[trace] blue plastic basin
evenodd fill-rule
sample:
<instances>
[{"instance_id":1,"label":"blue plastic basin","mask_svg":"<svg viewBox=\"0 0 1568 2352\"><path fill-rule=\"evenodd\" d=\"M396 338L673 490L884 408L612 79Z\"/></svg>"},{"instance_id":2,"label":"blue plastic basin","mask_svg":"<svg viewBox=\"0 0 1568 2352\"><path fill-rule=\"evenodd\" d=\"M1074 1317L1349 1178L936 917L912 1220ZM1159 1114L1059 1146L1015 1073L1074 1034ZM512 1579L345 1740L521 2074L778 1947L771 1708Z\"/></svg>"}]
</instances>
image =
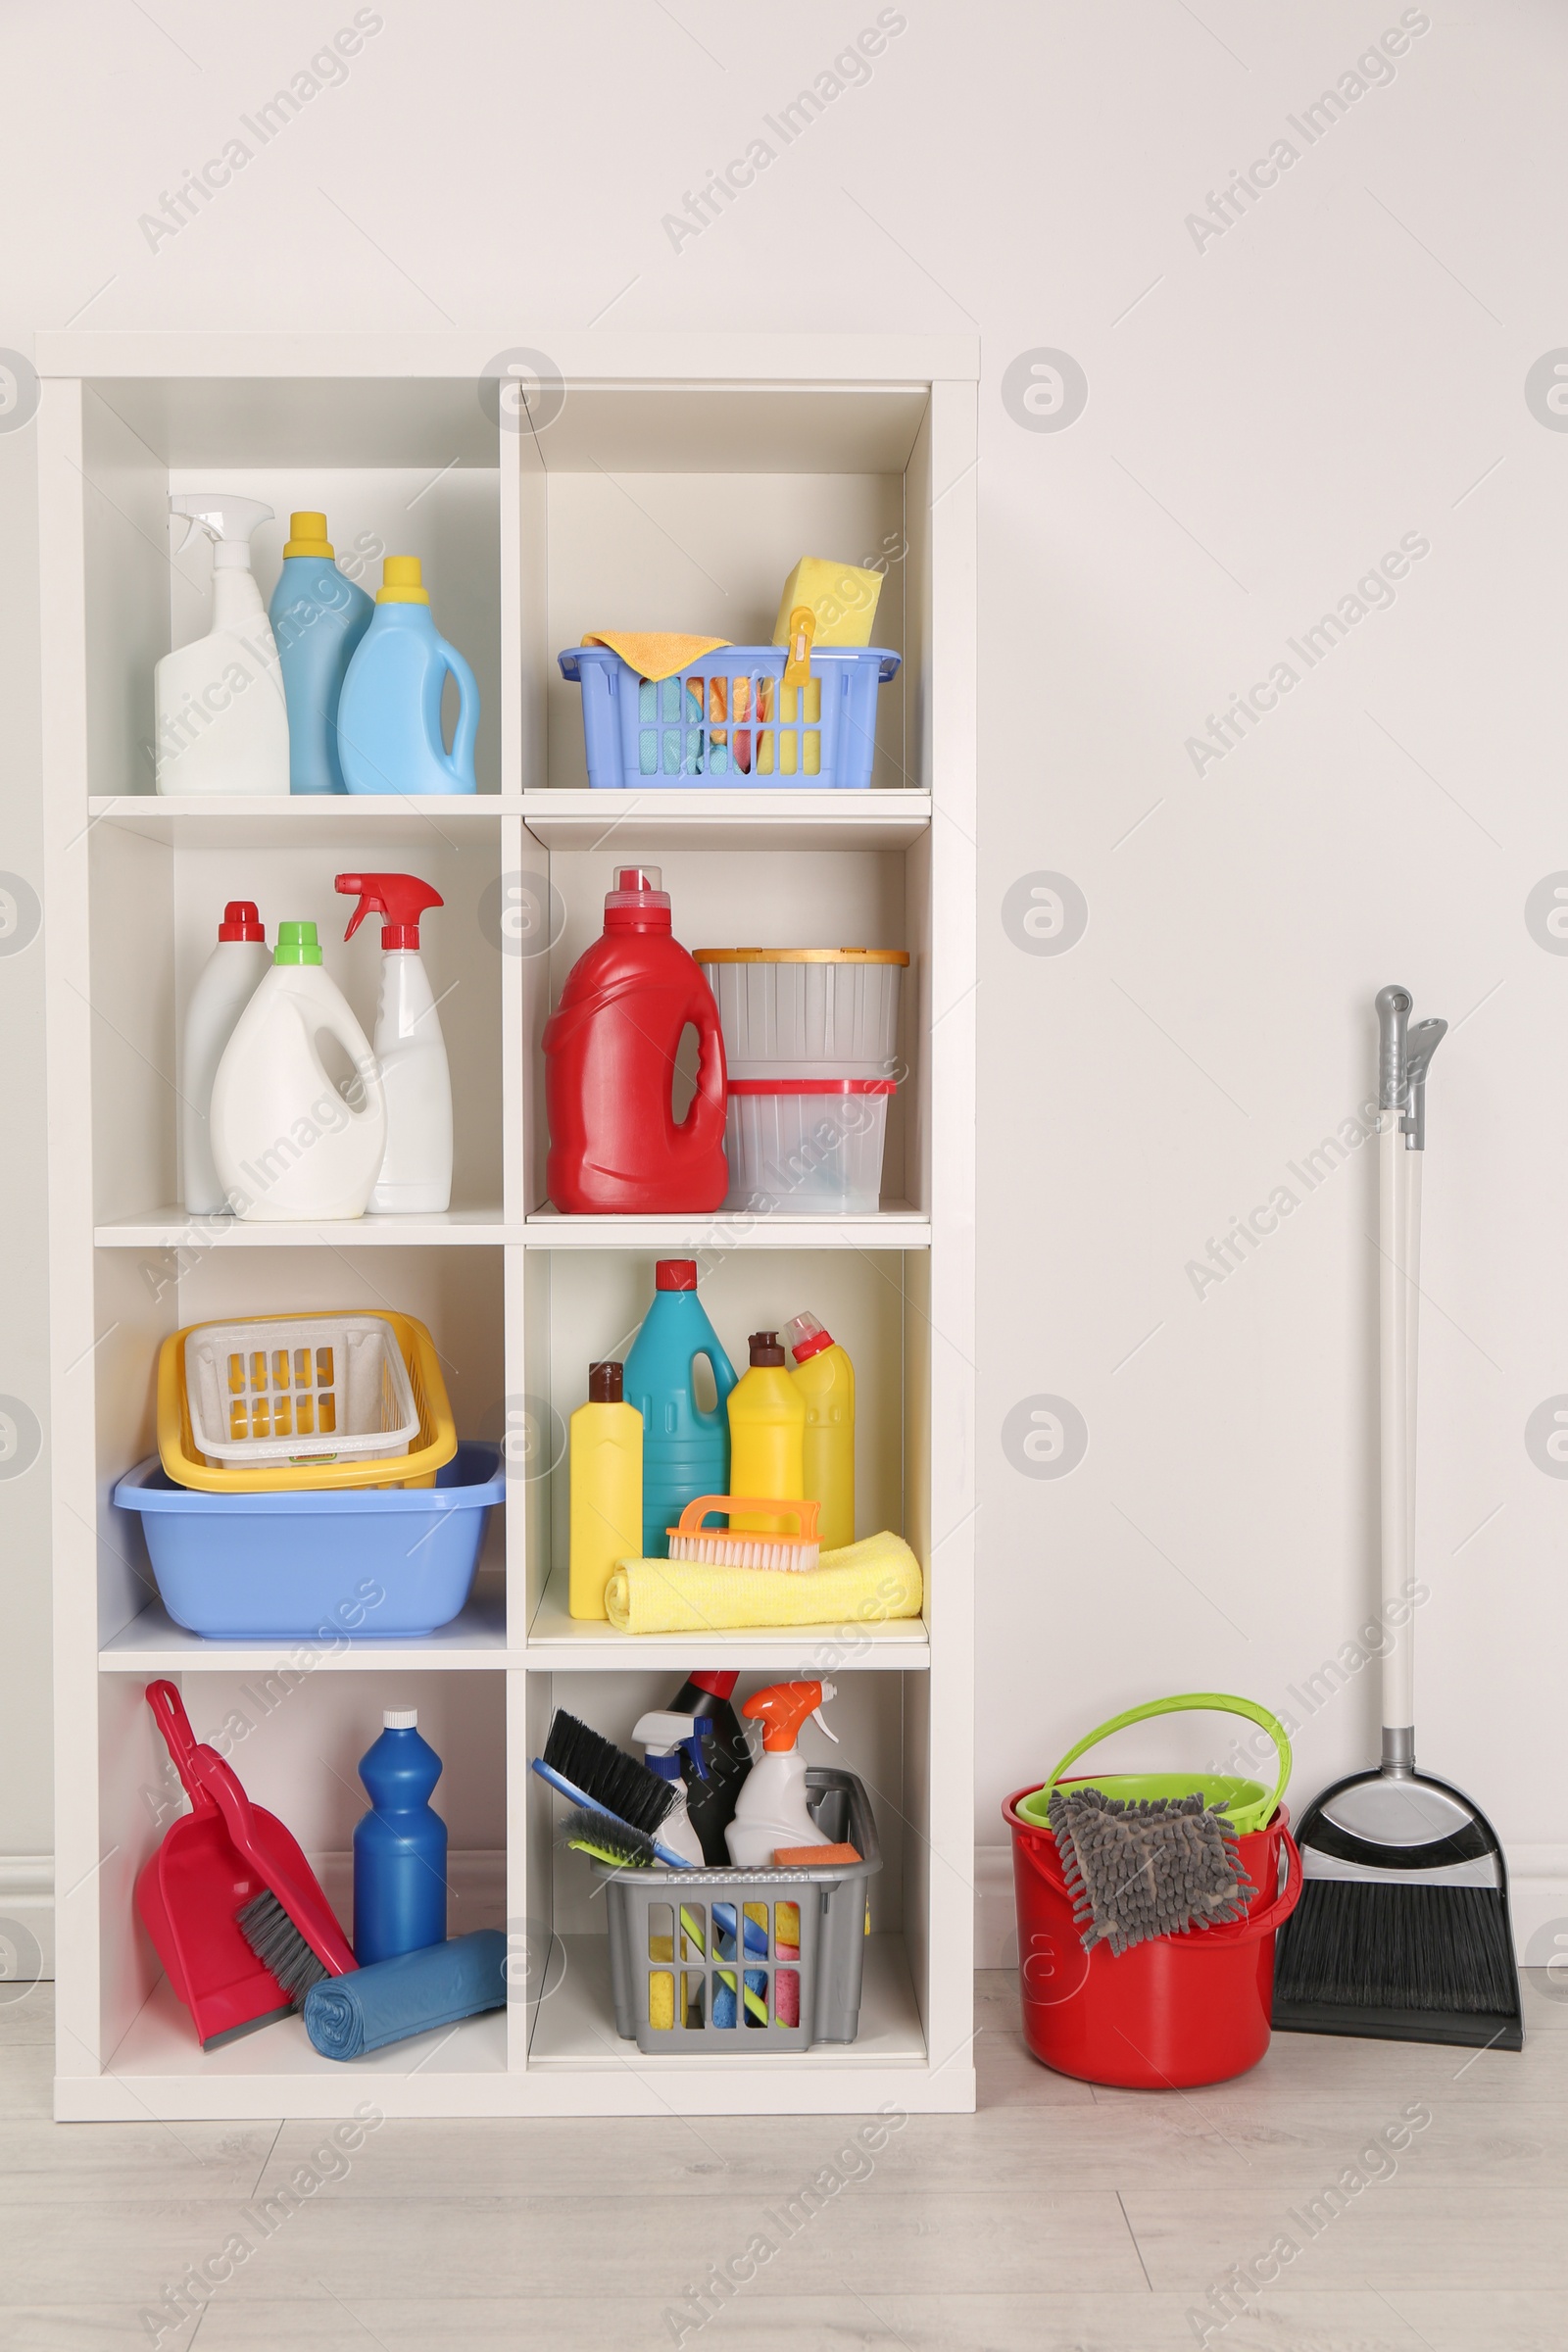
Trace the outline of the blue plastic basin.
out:
<instances>
[{"instance_id":1,"label":"blue plastic basin","mask_svg":"<svg viewBox=\"0 0 1568 2352\"><path fill-rule=\"evenodd\" d=\"M376 1640L418 1638L450 1622L466 1604L476 1571L489 1509L504 1498L505 1479L497 1446L464 1442L429 1489L249 1494L231 1496L196 1492L172 1483L154 1455L117 1483L113 1499L120 1508L139 1514L160 1594L174 1621L196 1635L217 1639Z\"/></svg>"}]
</instances>

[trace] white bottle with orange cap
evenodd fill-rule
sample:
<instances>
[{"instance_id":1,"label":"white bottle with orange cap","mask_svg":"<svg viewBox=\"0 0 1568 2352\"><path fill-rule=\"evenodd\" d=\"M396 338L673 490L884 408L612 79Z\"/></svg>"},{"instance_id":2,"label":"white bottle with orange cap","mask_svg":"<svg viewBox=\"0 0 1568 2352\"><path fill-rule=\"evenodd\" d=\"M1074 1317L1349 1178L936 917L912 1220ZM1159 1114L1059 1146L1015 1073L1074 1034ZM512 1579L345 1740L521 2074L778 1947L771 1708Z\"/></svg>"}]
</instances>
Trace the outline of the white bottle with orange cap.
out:
<instances>
[{"instance_id":1,"label":"white bottle with orange cap","mask_svg":"<svg viewBox=\"0 0 1568 2352\"><path fill-rule=\"evenodd\" d=\"M807 1806L807 1765L795 1746L801 1726L809 1716L835 1744L836 1737L827 1727L819 1709L836 1694L833 1683L804 1680L772 1686L753 1693L742 1705L742 1715L763 1723L763 1752L743 1783L725 1838L732 1864L743 1869L769 1866L776 1850L832 1843L815 1823Z\"/></svg>"}]
</instances>

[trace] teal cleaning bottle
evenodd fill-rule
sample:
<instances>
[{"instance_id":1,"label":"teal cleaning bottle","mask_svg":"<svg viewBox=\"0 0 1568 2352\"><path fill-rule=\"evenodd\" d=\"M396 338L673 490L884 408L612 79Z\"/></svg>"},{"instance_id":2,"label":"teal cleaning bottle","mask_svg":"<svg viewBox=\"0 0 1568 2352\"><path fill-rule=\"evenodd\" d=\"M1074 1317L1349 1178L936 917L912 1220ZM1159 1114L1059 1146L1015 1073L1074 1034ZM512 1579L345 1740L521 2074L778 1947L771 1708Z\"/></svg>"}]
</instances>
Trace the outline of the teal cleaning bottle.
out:
<instances>
[{"instance_id":1,"label":"teal cleaning bottle","mask_svg":"<svg viewBox=\"0 0 1568 2352\"><path fill-rule=\"evenodd\" d=\"M416 1731L416 1709L385 1711L382 1732L360 1762L360 1774L372 1804L355 1828L353 1842L354 1952L361 1966L439 1943L447 1938L447 1828L428 1801L442 1771L441 1759Z\"/></svg>"},{"instance_id":2,"label":"teal cleaning bottle","mask_svg":"<svg viewBox=\"0 0 1568 2352\"><path fill-rule=\"evenodd\" d=\"M346 789L338 752L338 720L341 692L352 657L369 625L374 610L373 600L336 567L323 513L292 513L281 571L270 607L270 617L279 653L289 736L289 790L292 795L343 794Z\"/></svg>"},{"instance_id":3,"label":"teal cleaning bottle","mask_svg":"<svg viewBox=\"0 0 1568 2352\"><path fill-rule=\"evenodd\" d=\"M702 1494L728 1493L730 1447L726 1401L737 1376L698 1298L695 1260L659 1260L656 1266L656 1298L624 1361L623 1395L643 1417L643 1552L649 1558L667 1557L667 1533L687 1503ZM698 1356L707 1356L716 1391L716 1408L705 1411L698 1403L692 1371Z\"/></svg>"},{"instance_id":4,"label":"teal cleaning bottle","mask_svg":"<svg viewBox=\"0 0 1568 2352\"><path fill-rule=\"evenodd\" d=\"M476 790L474 752L479 716L479 695L474 675L464 656L436 632L417 558L387 556L372 620L350 662L339 705L339 748L346 788L350 794L473 794ZM441 718L442 689L449 671L459 689L459 711L450 754L444 748Z\"/></svg>"}]
</instances>

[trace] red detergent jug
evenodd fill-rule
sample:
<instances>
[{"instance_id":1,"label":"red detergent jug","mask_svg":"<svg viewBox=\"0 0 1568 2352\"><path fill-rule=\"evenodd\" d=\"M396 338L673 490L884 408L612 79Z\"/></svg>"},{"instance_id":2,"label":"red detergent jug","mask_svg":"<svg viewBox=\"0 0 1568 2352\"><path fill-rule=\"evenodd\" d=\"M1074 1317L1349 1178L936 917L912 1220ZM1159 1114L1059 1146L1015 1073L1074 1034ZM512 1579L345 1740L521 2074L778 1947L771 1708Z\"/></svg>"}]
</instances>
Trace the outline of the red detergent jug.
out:
<instances>
[{"instance_id":1,"label":"red detergent jug","mask_svg":"<svg viewBox=\"0 0 1568 2352\"><path fill-rule=\"evenodd\" d=\"M724 1149L726 1075L721 1028L713 996L692 956L672 937L669 896L662 891L658 867L619 867L606 902L604 934L574 965L543 1036L550 1143L546 1187L554 1206L565 1213L703 1212L718 1208L728 1188ZM687 1023L698 1029L700 1057L696 1092L683 1121L673 1117L672 1095L677 1048Z\"/></svg>"}]
</instances>

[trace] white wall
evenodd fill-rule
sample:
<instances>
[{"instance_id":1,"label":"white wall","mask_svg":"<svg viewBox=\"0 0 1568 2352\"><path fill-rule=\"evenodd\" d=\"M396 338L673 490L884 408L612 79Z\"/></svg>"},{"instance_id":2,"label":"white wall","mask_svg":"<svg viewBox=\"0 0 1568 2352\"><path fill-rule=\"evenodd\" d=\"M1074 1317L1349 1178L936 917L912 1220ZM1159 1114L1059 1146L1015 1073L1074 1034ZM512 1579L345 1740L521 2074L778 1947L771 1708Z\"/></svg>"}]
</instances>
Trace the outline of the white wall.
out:
<instances>
[{"instance_id":1,"label":"white wall","mask_svg":"<svg viewBox=\"0 0 1568 2352\"><path fill-rule=\"evenodd\" d=\"M91 5L8 18L8 181L32 232L12 240L0 341L27 353L35 326L493 328L498 349L564 325L979 329L982 335L982 1047L980 1838L1001 1838L997 1802L1102 1715L1163 1690L1232 1687L1297 1715L1298 1797L1374 1753L1374 1674L1315 1706L1289 1695L1365 1623L1374 1579L1373 1156L1358 1150L1312 1193L1287 1171L1364 1102L1373 1073L1372 993L1396 977L1454 1026L1431 1081L1422 1467L1422 1756L1482 1797L1513 1850L1533 1933L1568 1913L1568 1839L1555 1737L1568 1613L1562 1571L1567 1490L1525 1450L1529 1414L1567 1386L1562 1055L1568 964L1526 928L1529 892L1568 863L1558 682L1568 442L1526 406L1526 370L1568 337L1559 142L1568 32L1561 11L1526 0L1314 0L904 6L874 68L786 147L767 122L879 18L873 0L770 10L626 0L612 11L380 0L360 54L182 229L150 245L138 219L237 132L356 13L346 0ZM0 1856L47 1852L45 1459L0 1486ZM0 955L7 1295L0 1391L39 1402L45 1390L39 955ZM39 876L31 433L0 431L3 869ZM1050 1395L1083 1415L1089 1449L1065 1478L1024 1476L1004 1446L1008 1414ZM1427 551L1315 668L1288 647L1410 534ZM1087 932L1063 955L1021 948L1008 893L1064 873L1088 905ZM1042 350L1066 351L1088 377L1088 406L1065 429L1036 429L1007 371ZM1240 1269L1197 1296L1187 1263L1281 1184L1300 1202ZM1298 680L1244 741L1198 770L1187 740L1282 659ZM671 243L684 192L760 136L780 152L720 219ZM1400 22L1415 29L1392 70L1309 144L1295 118ZM1188 225L1233 172L1288 138L1298 157L1222 235Z\"/></svg>"}]
</instances>

